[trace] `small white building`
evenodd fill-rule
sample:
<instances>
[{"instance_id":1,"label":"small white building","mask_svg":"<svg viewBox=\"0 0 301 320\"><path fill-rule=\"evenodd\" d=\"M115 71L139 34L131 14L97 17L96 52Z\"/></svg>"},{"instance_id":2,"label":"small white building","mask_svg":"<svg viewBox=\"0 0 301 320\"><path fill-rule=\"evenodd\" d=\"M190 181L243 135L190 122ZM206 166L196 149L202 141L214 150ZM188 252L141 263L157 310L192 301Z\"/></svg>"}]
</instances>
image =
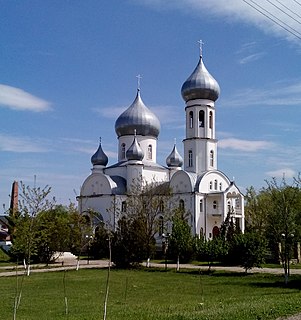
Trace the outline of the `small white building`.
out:
<instances>
[{"instance_id":1,"label":"small white building","mask_svg":"<svg viewBox=\"0 0 301 320\"><path fill-rule=\"evenodd\" d=\"M115 129L118 139L118 162L108 167L108 159L104 152L100 143L98 149L91 159L93 167L91 173L83 183L78 199L80 212L84 214L90 210L99 213L98 219L116 227L116 217L109 208L115 207L123 213L129 189L133 182L141 177L148 182L155 181L164 183L168 182L172 191L173 204L183 208L191 214L190 222L193 235L203 234L208 240L219 234L219 228L229 212L235 223L244 231L244 197L236 185L222 172L218 170L217 161L217 144L215 122L215 102L218 98L220 91L219 85L206 69L201 56L195 69L182 86L181 93L185 102L186 124L186 136L183 141L184 145L184 155L182 159L175 145L166 160L166 167L157 163L157 141L160 130L160 122L156 116L142 101L139 87L135 100L131 106L120 115L115 123Z\"/></svg>"}]
</instances>

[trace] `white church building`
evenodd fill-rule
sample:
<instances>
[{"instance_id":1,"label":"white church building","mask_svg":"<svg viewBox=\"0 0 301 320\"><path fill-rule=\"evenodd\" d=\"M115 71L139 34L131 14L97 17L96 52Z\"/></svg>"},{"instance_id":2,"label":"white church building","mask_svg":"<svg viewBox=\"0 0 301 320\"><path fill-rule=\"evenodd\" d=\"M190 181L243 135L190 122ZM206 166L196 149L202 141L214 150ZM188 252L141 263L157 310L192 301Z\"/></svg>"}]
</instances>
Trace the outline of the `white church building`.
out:
<instances>
[{"instance_id":1,"label":"white church building","mask_svg":"<svg viewBox=\"0 0 301 320\"><path fill-rule=\"evenodd\" d=\"M145 181L151 182L155 180L159 183L169 183L174 205L184 208L191 216L190 222L193 235L203 235L209 240L219 234L219 229L229 212L235 223L244 231L244 197L235 183L228 178L224 173L218 170L217 163L217 145L215 121L216 110L215 103L219 96L220 90L218 83L206 69L201 55L198 63L195 69L182 86L181 93L185 103L185 113L186 135L183 140L184 146L184 154L182 158L174 144L171 152L166 159L166 165L157 164L157 142L160 131L160 122L156 115L146 106L142 100L139 87L135 100L117 119L115 123L115 129L118 139L118 162L107 167L108 158L104 152L100 143L98 149L91 159L93 167L91 173L85 180L77 198L80 212L84 214L92 210L100 215L98 219L116 226L116 217L112 215L112 210L108 210L114 202L115 209L124 212L128 193L133 181L141 177Z\"/></svg>"}]
</instances>

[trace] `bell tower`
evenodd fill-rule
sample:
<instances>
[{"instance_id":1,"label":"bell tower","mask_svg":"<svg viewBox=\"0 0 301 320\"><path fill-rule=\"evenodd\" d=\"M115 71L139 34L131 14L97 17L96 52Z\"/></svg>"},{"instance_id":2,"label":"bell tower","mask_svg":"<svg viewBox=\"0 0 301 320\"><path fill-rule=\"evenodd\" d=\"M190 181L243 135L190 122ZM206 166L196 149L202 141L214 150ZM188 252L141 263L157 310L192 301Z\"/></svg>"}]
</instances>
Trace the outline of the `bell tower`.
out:
<instances>
[{"instance_id":1,"label":"bell tower","mask_svg":"<svg viewBox=\"0 0 301 320\"><path fill-rule=\"evenodd\" d=\"M207 70L203 62L201 46L200 58L198 64L193 72L184 83L181 90L182 96L186 104L185 110L186 114L186 137L184 140L184 170L199 174L203 172L217 169L217 141L215 135L215 102L218 98L220 91L218 83L210 74Z\"/></svg>"}]
</instances>

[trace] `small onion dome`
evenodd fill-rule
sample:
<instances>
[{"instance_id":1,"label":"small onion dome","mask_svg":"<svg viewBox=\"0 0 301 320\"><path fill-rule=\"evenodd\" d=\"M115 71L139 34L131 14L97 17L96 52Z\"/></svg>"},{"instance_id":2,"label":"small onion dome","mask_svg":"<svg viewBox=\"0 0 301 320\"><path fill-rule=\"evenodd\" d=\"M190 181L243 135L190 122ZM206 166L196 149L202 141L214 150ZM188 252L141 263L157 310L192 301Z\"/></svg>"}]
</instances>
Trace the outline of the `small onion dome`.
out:
<instances>
[{"instance_id":1,"label":"small onion dome","mask_svg":"<svg viewBox=\"0 0 301 320\"><path fill-rule=\"evenodd\" d=\"M183 159L177 150L176 145L175 143L173 149L168 157L167 156L166 163L168 167L181 167L183 164Z\"/></svg>"},{"instance_id":2,"label":"small onion dome","mask_svg":"<svg viewBox=\"0 0 301 320\"><path fill-rule=\"evenodd\" d=\"M129 148L126 153L126 156L127 160L135 160L140 161L143 159L144 155L144 153L139 144L137 141L136 136L136 130L135 132L134 138L133 142Z\"/></svg>"},{"instance_id":3,"label":"small onion dome","mask_svg":"<svg viewBox=\"0 0 301 320\"><path fill-rule=\"evenodd\" d=\"M158 137L160 130L160 124L159 120L154 113L151 112L145 105L142 100L140 96L140 90L138 89L136 97L134 101L129 108L122 113L118 118L115 123L115 130L118 137L126 135L131 135L136 128L137 135Z\"/></svg>"},{"instance_id":4,"label":"small onion dome","mask_svg":"<svg viewBox=\"0 0 301 320\"><path fill-rule=\"evenodd\" d=\"M101 140L100 138L99 146L97 150L93 156L91 158L91 163L94 165L99 165L106 166L108 162L108 158L104 152L101 146Z\"/></svg>"},{"instance_id":5,"label":"small onion dome","mask_svg":"<svg viewBox=\"0 0 301 320\"><path fill-rule=\"evenodd\" d=\"M220 88L217 82L211 75L206 68L204 64L201 56L198 64L193 72L190 76L184 83L182 86L181 91L182 96L185 101L186 102L190 100L197 99L206 99L214 101L218 99L220 92Z\"/></svg>"}]
</instances>

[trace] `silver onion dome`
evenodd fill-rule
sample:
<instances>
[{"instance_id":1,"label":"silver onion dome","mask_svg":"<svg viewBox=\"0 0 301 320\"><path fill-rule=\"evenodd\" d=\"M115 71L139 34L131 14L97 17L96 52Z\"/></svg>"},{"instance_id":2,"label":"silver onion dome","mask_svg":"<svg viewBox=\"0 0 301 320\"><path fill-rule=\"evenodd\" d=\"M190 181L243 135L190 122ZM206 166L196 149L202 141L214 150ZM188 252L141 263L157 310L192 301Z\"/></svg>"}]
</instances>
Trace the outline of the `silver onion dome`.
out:
<instances>
[{"instance_id":1,"label":"silver onion dome","mask_svg":"<svg viewBox=\"0 0 301 320\"><path fill-rule=\"evenodd\" d=\"M101 137L100 139L99 146L97 150L93 156L91 157L91 161L92 165L99 165L106 166L108 162L108 158L104 152L101 145Z\"/></svg>"},{"instance_id":2,"label":"silver onion dome","mask_svg":"<svg viewBox=\"0 0 301 320\"><path fill-rule=\"evenodd\" d=\"M177 150L176 145L175 143L173 149L170 154L166 159L166 163L168 167L181 167L183 164L183 159Z\"/></svg>"},{"instance_id":3,"label":"silver onion dome","mask_svg":"<svg viewBox=\"0 0 301 320\"><path fill-rule=\"evenodd\" d=\"M211 75L206 68L203 62L202 56L200 56L199 62L195 69L188 79L186 80L182 86L181 93L183 98L186 102L190 100L197 99L206 99L214 101L218 99L220 92L220 88L217 82Z\"/></svg>"},{"instance_id":4,"label":"silver onion dome","mask_svg":"<svg viewBox=\"0 0 301 320\"><path fill-rule=\"evenodd\" d=\"M144 155L144 153L138 142L136 138L136 131L135 129L134 139L131 145L128 150L127 149L126 156L127 160L135 160L140 161L143 159Z\"/></svg>"},{"instance_id":5,"label":"silver onion dome","mask_svg":"<svg viewBox=\"0 0 301 320\"><path fill-rule=\"evenodd\" d=\"M115 123L115 130L118 137L126 135L132 135L136 128L137 135L149 136L158 137L160 130L160 124L159 120L154 113L149 110L145 105L142 100L140 94L140 90L138 89L136 97L134 101L129 108L122 113L118 118Z\"/></svg>"}]
</instances>

